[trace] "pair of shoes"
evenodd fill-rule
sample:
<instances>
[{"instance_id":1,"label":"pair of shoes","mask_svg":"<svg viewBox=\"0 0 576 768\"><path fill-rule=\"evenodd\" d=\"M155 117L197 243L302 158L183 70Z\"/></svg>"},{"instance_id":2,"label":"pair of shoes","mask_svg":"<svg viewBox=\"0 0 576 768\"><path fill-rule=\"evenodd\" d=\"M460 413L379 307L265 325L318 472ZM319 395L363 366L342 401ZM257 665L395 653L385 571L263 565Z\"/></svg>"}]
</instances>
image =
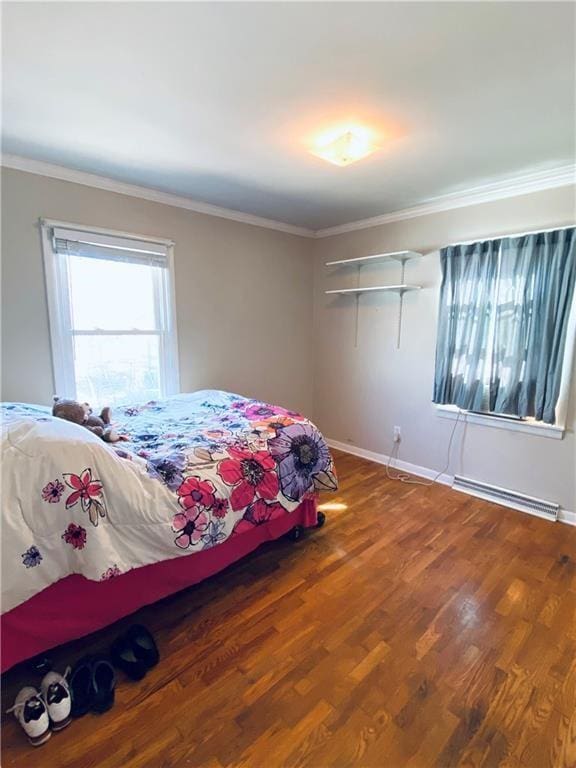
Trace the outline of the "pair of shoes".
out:
<instances>
[{"instance_id":1,"label":"pair of shoes","mask_svg":"<svg viewBox=\"0 0 576 768\"><path fill-rule=\"evenodd\" d=\"M18 692L14 705L6 712L13 712L27 736L30 743L34 746L38 746L46 742L51 736L52 731L56 732L68 726L71 721L71 693L69 684L66 678L71 671L68 667L63 676L53 670L46 674L40 683L40 690L32 686L26 686Z\"/></svg>"},{"instance_id":2,"label":"pair of shoes","mask_svg":"<svg viewBox=\"0 0 576 768\"><path fill-rule=\"evenodd\" d=\"M159 653L155 642L149 630L142 625L132 625L125 634L118 637L111 647L110 654L114 666L124 671L127 676L133 680L139 680L143 678L147 671L159 662Z\"/></svg>"},{"instance_id":3,"label":"pair of shoes","mask_svg":"<svg viewBox=\"0 0 576 768\"><path fill-rule=\"evenodd\" d=\"M97 713L102 713L110 709L114 705L116 680L114 669L108 658L102 654L97 655L87 655L77 661L70 676L70 686L72 694L72 717L81 717L89 711Z\"/></svg>"}]
</instances>

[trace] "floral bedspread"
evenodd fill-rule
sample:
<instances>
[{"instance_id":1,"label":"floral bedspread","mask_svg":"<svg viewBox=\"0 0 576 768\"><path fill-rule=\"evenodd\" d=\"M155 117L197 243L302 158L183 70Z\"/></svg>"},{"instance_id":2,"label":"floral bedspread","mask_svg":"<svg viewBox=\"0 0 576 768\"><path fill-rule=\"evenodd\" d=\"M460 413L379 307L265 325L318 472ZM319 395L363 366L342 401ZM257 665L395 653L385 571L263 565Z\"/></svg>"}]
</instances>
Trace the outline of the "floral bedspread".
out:
<instances>
[{"instance_id":1,"label":"floral bedspread","mask_svg":"<svg viewBox=\"0 0 576 768\"><path fill-rule=\"evenodd\" d=\"M83 427L52 417L50 408L16 403L2 403L2 612L9 610L56 581L74 572L93 580L108 579L137 567L212 547L235 535L294 510L307 495L337 487L332 458L323 437L310 421L291 411L229 393L207 390L149 403L116 408L113 415L114 427L129 441L108 445Z\"/></svg>"}]
</instances>

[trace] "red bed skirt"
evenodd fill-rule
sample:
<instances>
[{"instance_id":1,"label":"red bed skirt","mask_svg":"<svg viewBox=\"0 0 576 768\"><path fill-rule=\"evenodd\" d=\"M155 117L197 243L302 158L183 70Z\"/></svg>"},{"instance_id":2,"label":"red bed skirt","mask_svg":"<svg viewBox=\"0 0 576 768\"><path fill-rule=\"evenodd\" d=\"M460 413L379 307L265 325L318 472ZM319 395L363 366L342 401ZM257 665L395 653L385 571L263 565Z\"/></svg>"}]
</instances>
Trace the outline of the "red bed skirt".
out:
<instances>
[{"instance_id":1,"label":"red bed skirt","mask_svg":"<svg viewBox=\"0 0 576 768\"><path fill-rule=\"evenodd\" d=\"M95 582L75 573L48 587L25 602L2 615L1 620L1 672L5 671L17 663L63 643L89 634L110 624L142 607L199 582L227 567L258 547L261 543L278 538L296 526L313 527L317 520L316 498L305 499L296 510L245 532L231 537L216 547L189 555L137 568L107 581Z\"/></svg>"}]
</instances>

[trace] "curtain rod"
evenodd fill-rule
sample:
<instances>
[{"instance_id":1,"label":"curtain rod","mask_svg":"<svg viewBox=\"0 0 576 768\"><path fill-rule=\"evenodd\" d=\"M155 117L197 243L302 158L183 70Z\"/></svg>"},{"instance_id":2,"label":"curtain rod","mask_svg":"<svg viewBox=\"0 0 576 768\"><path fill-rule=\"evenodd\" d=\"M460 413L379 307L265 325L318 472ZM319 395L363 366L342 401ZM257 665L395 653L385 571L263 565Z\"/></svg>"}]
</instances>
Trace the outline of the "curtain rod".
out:
<instances>
[{"instance_id":1,"label":"curtain rod","mask_svg":"<svg viewBox=\"0 0 576 768\"><path fill-rule=\"evenodd\" d=\"M499 235L487 238L477 238L472 240L456 242L442 247L452 247L466 245L470 245L475 243L501 239L513 238L526 236L534 234L544 234L549 232L560 231L576 227L576 223L560 227L555 227L547 229L540 229L517 233Z\"/></svg>"}]
</instances>

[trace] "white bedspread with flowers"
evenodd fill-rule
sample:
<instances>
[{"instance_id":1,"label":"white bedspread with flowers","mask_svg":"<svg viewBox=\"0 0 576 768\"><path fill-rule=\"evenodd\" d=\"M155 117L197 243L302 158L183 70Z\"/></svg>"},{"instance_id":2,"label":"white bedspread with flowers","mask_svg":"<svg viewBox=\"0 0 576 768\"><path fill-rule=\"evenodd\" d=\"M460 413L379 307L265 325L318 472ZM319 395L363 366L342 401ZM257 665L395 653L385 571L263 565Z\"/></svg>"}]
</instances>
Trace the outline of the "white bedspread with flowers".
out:
<instances>
[{"instance_id":1,"label":"white bedspread with flowers","mask_svg":"<svg viewBox=\"0 0 576 768\"><path fill-rule=\"evenodd\" d=\"M310 493L337 488L332 458L322 435L308 419L286 409L223 392L207 390L142 405L132 405L115 409L113 419L116 430L130 439L110 446L84 428L51 416L49 408L16 403L2 403L2 612L6 612L63 577L76 572L92 580L109 579L131 569L212 547L235 535L294 510Z\"/></svg>"}]
</instances>

